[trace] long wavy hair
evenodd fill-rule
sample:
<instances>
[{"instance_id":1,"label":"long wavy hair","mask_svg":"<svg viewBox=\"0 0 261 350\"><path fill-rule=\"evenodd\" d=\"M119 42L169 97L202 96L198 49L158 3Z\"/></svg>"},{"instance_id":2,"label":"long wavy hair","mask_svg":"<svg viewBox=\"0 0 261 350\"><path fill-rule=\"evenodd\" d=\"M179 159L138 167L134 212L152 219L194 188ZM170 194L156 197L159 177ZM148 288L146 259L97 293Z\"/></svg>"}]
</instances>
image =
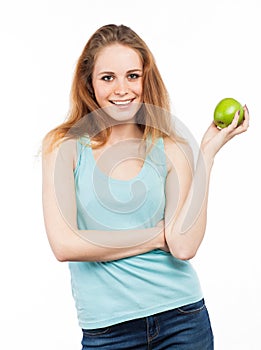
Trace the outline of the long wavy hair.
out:
<instances>
[{"instance_id":1,"label":"long wavy hair","mask_svg":"<svg viewBox=\"0 0 261 350\"><path fill-rule=\"evenodd\" d=\"M50 140L49 144L51 149L65 139L70 138L74 138L86 135L91 136L94 143L93 149L99 147L106 143L111 131L111 125L108 121L108 116L105 111L101 110L96 100L92 83L92 75L96 59L100 51L105 47L117 43L131 48L137 52L141 59L143 66L143 73L142 106L135 116L135 121L140 129L143 133L143 140L150 136L154 142L159 137L171 135L178 140L178 135L175 134L170 110L170 103L168 93L151 52L145 42L129 27L122 25L109 24L99 28L90 38L84 48L77 62L74 74L71 90L71 100L69 112L65 122L51 130L44 138Z\"/></svg>"}]
</instances>

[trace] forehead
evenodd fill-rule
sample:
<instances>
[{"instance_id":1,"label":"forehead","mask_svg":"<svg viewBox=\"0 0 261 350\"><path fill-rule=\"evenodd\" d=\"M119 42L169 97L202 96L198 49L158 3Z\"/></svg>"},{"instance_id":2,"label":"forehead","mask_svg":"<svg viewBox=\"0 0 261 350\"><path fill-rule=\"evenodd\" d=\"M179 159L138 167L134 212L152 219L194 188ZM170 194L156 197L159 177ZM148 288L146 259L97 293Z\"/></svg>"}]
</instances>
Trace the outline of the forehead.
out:
<instances>
[{"instance_id":1,"label":"forehead","mask_svg":"<svg viewBox=\"0 0 261 350\"><path fill-rule=\"evenodd\" d=\"M142 69L142 64L141 57L137 51L127 46L119 44L112 44L101 49L97 55L95 62L94 69L97 70L117 70L126 68L127 70L133 68L137 68Z\"/></svg>"}]
</instances>

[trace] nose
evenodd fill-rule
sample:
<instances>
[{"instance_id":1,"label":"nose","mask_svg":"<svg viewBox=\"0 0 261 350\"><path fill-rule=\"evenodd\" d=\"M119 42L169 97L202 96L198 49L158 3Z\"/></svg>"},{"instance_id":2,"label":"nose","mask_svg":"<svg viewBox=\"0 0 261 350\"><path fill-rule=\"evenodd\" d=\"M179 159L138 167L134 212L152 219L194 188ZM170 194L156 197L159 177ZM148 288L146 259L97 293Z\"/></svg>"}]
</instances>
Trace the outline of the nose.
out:
<instances>
[{"instance_id":1,"label":"nose","mask_svg":"<svg viewBox=\"0 0 261 350\"><path fill-rule=\"evenodd\" d=\"M114 91L115 95L121 96L125 96L128 92L128 85L126 81L124 80L126 79L118 79L116 83Z\"/></svg>"}]
</instances>

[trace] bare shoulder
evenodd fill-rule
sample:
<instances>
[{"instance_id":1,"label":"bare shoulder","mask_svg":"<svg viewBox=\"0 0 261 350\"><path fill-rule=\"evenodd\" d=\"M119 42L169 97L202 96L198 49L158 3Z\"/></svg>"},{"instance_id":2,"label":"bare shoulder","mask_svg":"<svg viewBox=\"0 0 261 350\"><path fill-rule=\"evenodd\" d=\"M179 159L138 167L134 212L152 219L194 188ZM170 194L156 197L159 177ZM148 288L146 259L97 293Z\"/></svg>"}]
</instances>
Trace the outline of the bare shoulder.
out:
<instances>
[{"instance_id":1,"label":"bare shoulder","mask_svg":"<svg viewBox=\"0 0 261 350\"><path fill-rule=\"evenodd\" d=\"M48 138L44 138L44 139L42 143L42 156L44 160L49 161L47 160L54 161L58 157L62 159L62 160L71 163L74 167L77 161L77 140L75 139L68 139L64 140L58 145L56 145L52 146L52 139Z\"/></svg>"},{"instance_id":2,"label":"bare shoulder","mask_svg":"<svg viewBox=\"0 0 261 350\"><path fill-rule=\"evenodd\" d=\"M174 166L176 170L185 171L183 170L188 170L192 171L194 164L193 154L192 150L190 146L187 142L178 142L175 140L167 136L168 137L164 137L164 145L167 162L168 171L170 171Z\"/></svg>"}]
</instances>

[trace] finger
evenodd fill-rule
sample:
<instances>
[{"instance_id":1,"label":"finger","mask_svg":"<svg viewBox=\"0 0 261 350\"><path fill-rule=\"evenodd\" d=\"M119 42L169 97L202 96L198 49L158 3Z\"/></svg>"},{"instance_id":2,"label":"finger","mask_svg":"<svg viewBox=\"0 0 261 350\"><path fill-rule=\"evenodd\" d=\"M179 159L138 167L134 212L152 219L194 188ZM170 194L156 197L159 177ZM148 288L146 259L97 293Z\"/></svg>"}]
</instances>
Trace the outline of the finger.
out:
<instances>
[{"instance_id":1,"label":"finger","mask_svg":"<svg viewBox=\"0 0 261 350\"><path fill-rule=\"evenodd\" d=\"M250 117L249 115L249 111L246 105L245 104L243 108L244 110L244 119L243 123L247 124L248 127L249 125L249 121Z\"/></svg>"},{"instance_id":2,"label":"finger","mask_svg":"<svg viewBox=\"0 0 261 350\"><path fill-rule=\"evenodd\" d=\"M244 111L244 117L243 122L239 125L238 130L240 133L246 131L248 129L249 125L249 112L247 107L246 105L243 107Z\"/></svg>"},{"instance_id":3,"label":"finger","mask_svg":"<svg viewBox=\"0 0 261 350\"><path fill-rule=\"evenodd\" d=\"M238 126L238 123L240 115L240 110L238 110L235 114L235 115L231 124L232 124L232 127L235 128Z\"/></svg>"},{"instance_id":4,"label":"finger","mask_svg":"<svg viewBox=\"0 0 261 350\"><path fill-rule=\"evenodd\" d=\"M244 106L244 118L242 123L231 132L231 136L233 137L234 136L242 133L246 131L248 131L247 130L249 126L249 114L248 110L246 106Z\"/></svg>"},{"instance_id":5,"label":"finger","mask_svg":"<svg viewBox=\"0 0 261 350\"><path fill-rule=\"evenodd\" d=\"M234 131L237 127L238 126L238 122L240 114L240 110L238 110L235 114L233 119L231 123L225 128L223 129L224 131L224 133L230 133Z\"/></svg>"}]
</instances>

